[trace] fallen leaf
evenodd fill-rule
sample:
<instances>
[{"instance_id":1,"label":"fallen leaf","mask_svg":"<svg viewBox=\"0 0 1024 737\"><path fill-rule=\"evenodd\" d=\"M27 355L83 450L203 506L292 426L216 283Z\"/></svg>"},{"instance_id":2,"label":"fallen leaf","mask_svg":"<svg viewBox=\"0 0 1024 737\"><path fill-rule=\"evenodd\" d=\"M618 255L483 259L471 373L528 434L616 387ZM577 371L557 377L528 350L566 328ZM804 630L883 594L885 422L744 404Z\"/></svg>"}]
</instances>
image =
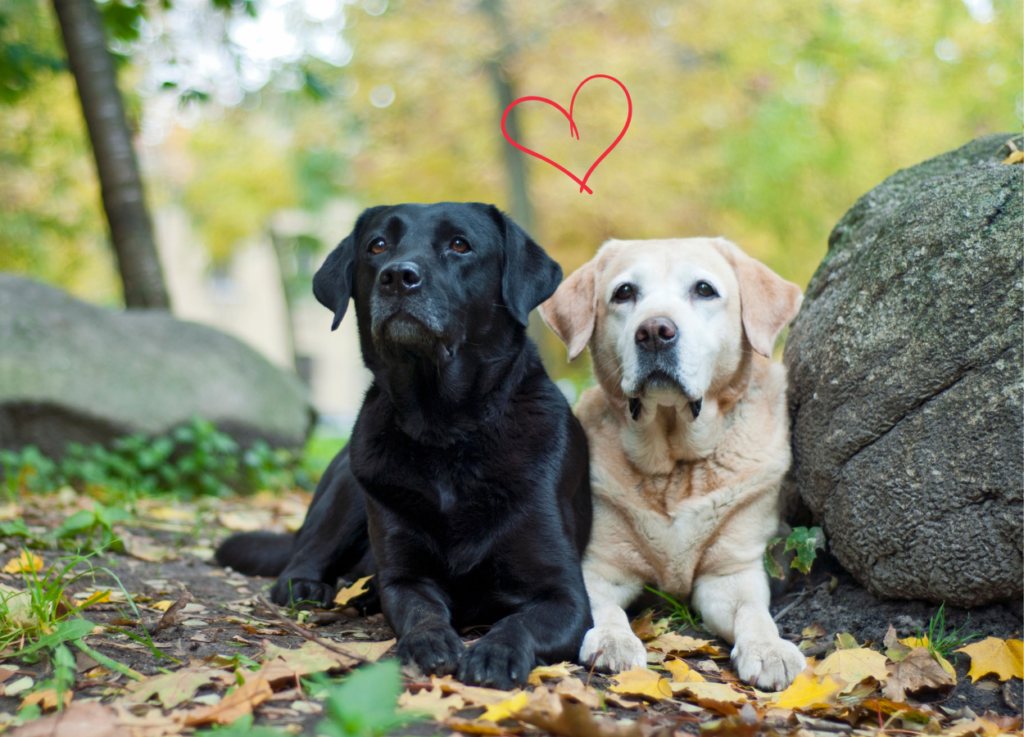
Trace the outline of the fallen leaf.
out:
<instances>
[{"instance_id":1,"label":"fallen leaf","mask_svg":"<svg viewBox=\"0 0 1024 737\"><path fill-rule=\"evenodd\" d=\"M838 694L847 684L842 679L837 679L831 674L816 676L812 668L808 667L796 677L791 685L779 694L775 706L785 709L805 709L820 705L834 705Z\"/></svg>"},{"instance_id":2,"label":"fallen leaf","mask_svg":"<svg viewBox=\"0 0 1024 737\"><path fill-rule=\"evenodd\" d=\"M643 641L651 640L657 637L661 633L657 627L653 624L653 610L648 610L639 617L633 620L631 624L631 629L636 636Z\"/></svg>"},{"instance_id":3,"label":"fallen leaf","mask_svg":"<svg viewBox=\"0 0 1024 737\"><path fill-rule=\"evenodd\" d=\"M902 661L888 665L888 675L882 691L889 700L900 702L905 701L907 693L915 693L924 689L929 689L945 692L952 688L955 682L925 647L914 648Z\"/></svg>"},{"instance_id":4,"label":"fallen leaf","mask_svg":"<svg viewBox=\"0 0 1024 737\"><path fill-rule=\"evenodd\" d=\"M260 530L265 528L270 520L270 514L251 514L236 512L226 512L219 515L221 525L232 531L251 532Z\"/></svg>"},{"instance_id":5,"label":"fallen leaf","mask_svg":"<svg viewBox=\"0 0 1024 737\"><path fill-rule=\"evenodd\" d=\"M499 703L509 697L509 692L483 687L468 686L457 681L451 676L438 677L434 674L431 678L432 684L447 693L456 693L464 698L468 705L490 705Z\"/></svg>"},{"instance_id":6,"label":"fallen leaf","mask_svg":"<svg viewBox=\"0 0 1024 737\"><path fill-rule=\"evenodd\" d=\"M586 685L578 678L570 677L564 679L554 686L553 693L559 697L564 696L568 697L593 709L599 708L600 704L601 698L599 693L596 688Z\"/></svg>"},{"instance_id":7,"label":"fallen leaf","mask_svg":"<svg viewBox=\"0 0 1024 737\"><path fill-rule=\"evenodd\" d=\"M156 543L152 540L123 531L118 534L124 545L125 552L137 559L149 562L156 563L180 559L180 555L173 549Z\"/></svg>"},{"instance_id":8,"label":"fallen leaf","mask_svg":"<svg viewBox=\"0 0 1024 737\"><path fill-rule=\"evenodd\" d=\"M500 726L493 723L454 717L450 717L446 723L450 727L456 731L468 734L489 735L503 735L511 733L518 733L524 731L521 725Z\"/></svg>"},{"instance_id":9,"label":"fallen leaf","mask_svg":"<svg viewBox=\"0 0 1024 737\"><path fill-rule=\"evenodd\" d=\"M452 713L466 707L466 701L457 694L450 694L446 696L441 688L425 688L414 694L406 690L399 698L398 704L401 710L408 712L428 715L437 721L444 721Z\"/></svg>"},{"instance_id":10,"label":"fallen leaf","mask_svg":"<svg viewBox=\"0 0 1024 737\"><path fill-rule=\"evenodd\" d=\"M162 709L156 708L150 709L143 714L136 714L120 702L115 702L109 705L116 713L117 723L133 737L165 737L178 734L185 728L182 722L175 720L173 716L165 716Z\"/></svg>"},{"instance_id":11,"label":"fallen leaf","mask_svg":"<svg viewBox=\"0 0 1024 737\"><path fill-rule=\"evenodd\" d=\"M1024 151L1014 151L1001 163L1006 164L1014 164L1024 162Z\"/></svg>"},{"instance_id":12,"label":"fallen leaf","mask_svg":"<svg viewBox=\"0 0 1024 737\"><path fill-rule=\"evenodd\" d=\"M31 693L24 698L19 706L19 710L27 706L37 703L44 712L56 709L61 700L65 707L71 703L72 693L69 689L63 693L63 699L60 697L55 689L45 689Z\"/></svg>"},{"instance_id":13,"label":"fallen leaf","mask_svg":"<svg viewBox=\"0 0 1024 737\"><path fill-rule=\"evenodd\" d=\"M23 549L20 556L12 559L1 569L3 573L13 574L25 572L37 572L41 571L44 565L43 559L35 554Z\"/></svg>"},{"instance_id":14,"label":"fallen leaf","mask_svg":"<svg viewBox=\"0 0 1024 737\"><path fill-rule=\"evenodd\" d=\"M671 674L673 683L697 682L704 682L706 679L693 669L684 661L680 659L665 661L664 666Z\"/></svg>"},{"instance_id":15,"label":"fallen leaf","mask_svg":"<svg viewBox=\"0 0 1024 737\"><path fill-rule=\"evenodd\" d=\"M252 713L254 708L268 699L274 694L267 680L251 674L248 680L216 704L198 709L192 710L180 715L182 723L186 726L194 726L211 723L229 725L240 717Z\"/></svg>"},{"instance_id":16,"label":"fallen leaf","mask_svg":"<svg viewBox=\"0 0 1024 737\"><path fill-rule=\"evenodd\" d=\"M616 684L609 688L613 692L626 695L643 697L654 701L658 701L667 698L672 698L672 691L667 680L655 672L647 669L634 667L609 677Z\"/></svg>"},{"instance_id":17,"label":"fallen leaf","mask_svg":"<svg viewBox=\"0 0 1024 737\"><path fill-rule=\"evenodd\" d=\"M59 713L48 717L30 722L11 733L11 737L129 737L129 732L119 725L114 710L97 702L80 701L72 704Z\"/></svg>"},{"instance_id":18,"label":"fallen leaf","mask_svg":"<svg viewBox=\"0 0 1024 737\"><path fill-rule=\"evenodd\" d=\"M993 637L989 637L982 641L963 647L955 651L964 653L972 659L969 674L973 682L990 673L994 673L1000 681L1008 681L1011 677L1024 678L1024 641L1013 639L1007 641Z\"/></svg>"},{"instance_id":19,"label":"fallen leaf","mask_svg":"<svg viewBox=\"0 0 1024 737\"><path fill-rule=\"evenodd\" d=\"M496 704L488 705L484 713L477 719L481 721L489 721L495 723L511 718L514 713L524 708L527 704L529 700L529 693L521 691L511 697Z\"/></svg>"},{"instance_id":20,"label":"fallen leaf","mask_svg":"<svg viewBox=\"0 0 1024 737\"><path fill-rule=\"evenodd\" d=\"M338 591L334 599L334 604L340 607L346 606L351 600L367 592L367 583L373 576L373 575L360 578L353 584Z\"/></svg>"},{"instance_id":21,"label":"fallen leaf","mask_svg":"<svg viewBox=\"0 0 1024 737\"><path fill-rule=\"evenodd\" d=\"M163 630L171 627L183 622L183 614L188 608L189 604L192 600L192 596L187 590L183 590L177 601L169 607L166 608L162 617L157 622L146 627L147 632L151 635Z\"/></svg>"},{"instance_id":22,"label":"fallen leaf","mask_svg":"<svg viewBox=\"0 0 1024 737\"><path fill-rule=\"evenodd\" d=\"M192 510L166 506L161 506L149 509L145 512L145 516L161 521L170 522L188 522L190 523L195 521L195 512Z\"/></svg>"},{"instance_id":23,"label":"fallen leaf","mask_svg":"<svg viewBox=\"0 0 1024 737\"><path fill-rule=\"evenodd\" d=\"M355 667L363 660L376 661L394 645L395 639L383 642L361 643L334 643L338 648L351 652L351 656L330 650L316 642L308 641L296 649L289 649L266 643L264 663L258 675L272 684L284 682L294 682L295 677L320 672L338 669Z\"/></svg>"},{"instance_id":24,"label":"fallen leaf","mask_svg":"<svg viewBox=\"0 0 1024 737\"><path fill-rule=\"evenodd\" d=\"M24 676L9 683L4 683L3 695L11 697L16 696L22 692L33 686L34 682L32 678L28 676Z\"/></svg>"},{"instance_id":25,"label":"fallen leaf","mask_svg":"<svg viewBox=\"0 0 1024 737\"><path fill-rule=\"evenodd\" d=\"M8 503L6 504L0 505L0 520L8 520L23 516L23 508L15 503Z\"/></svg>"},{"instance_id":26,"label":"fallen leaf","mask_svg":"<svg viewBox=\"0 0 1024 737\"><path fill-rule=\"evenodd\" d=\"M711 644L711 640L703 640L677 634L673 632L668 632L647 643L648 649L656 650L669 654L687 655L699 652L704 652L714 655L720 652L719 648Z\"/></svg>"},{"instance_id":27,"label":"fallen leaf","mask_svg":"<svg viewBox=\"0 0 1024 737\"><path fill-rule=\"evenodd\" d=\"M565 737L642 737L643 733L638 722L619 723L609 719L596 719L588 707L580 703L576 703L568 696L560 695L561 710L553 714L552 710L526 709L516 714L516 718L551 733Z\"/></svg>"},{"instance_id":28,"label":"fallen leaf","mask_svg":"<svg viewBox=\"0 0 1024 737\"><path fill-rule=\"evenodd\" d=\"M576 668L567 662L563 662L550 666L539 666L534 668L529 674L528 681L529 685L539 686L544 679L558 679L571 676L572 672L569 668Z\"/></svg>"},{"instance_id":29,"label":"fallen leaf","mask_svg":"<svg viewBox=\"0 0 1024 737\"><path fill-rule=\"evenodd\" d=\"M841 633L837 635L837 647L841 649L852 649L861 647L850 633Z\"/></svg>"},{"instance_id":30,"label":"fallen leaf","mask_svg":"<svg viewBox=\"0 0 1024 737\"><path fill-rule=\"evenodd\" d=\"M735 714L737 710L735 705L746 703L748 700L746 695L732 688L728 683L690 682L681 684L683 692L689 695L691 700L706 708L710 708L727 715Z\"/></svg>"},{"instance_id":31,"label":"fallen leaf","mask_svg":"<svg viewBox=\"0 0 1024 737\"><path fill-rule=\"evenodd\" d=\"M812 624L802 630L801 634L804 639L814 639L826 636L827 632L821 624L817 622L813 622Z\"/></svg>"},{"instance_id":32,"label":"fallen leaf","mask_svg":"<svg viewBox=\"0 0 1024 737\"><path fill-rule=\"evenodd\" d=\"M129 693L125 698L126 703L142 703L154 696L165 708L172 709L191 699L200 688L217 682L225 687L234 683L234 678L224 672L204 666L183 668L171 673L158 675L131 683L127 687Z\"/></svg>"},{"instance_id":33,"label":"fallen leaf","mask_svg":"<svg viewBox=\"0 0 1024 737\"><path fill-rule=\"evenodd\" d=\"M889 676L886 666L886 656L881 653L866 648L838 649L814 668L814 673L819 676L832 673L848 683L857 683L870 676L882 682Z\"/></svg>"},{"instance_id":34,"label":"fallen leaf","mask_svg":"<svg viewBox=\"0 0 1024 737\"><path fill-rule=\"evenodd\" d=\"M172 606L173 606L175 602L171 600L162 600L149 605L150 608L165 612Z\"/></svg>"}]
</instances>

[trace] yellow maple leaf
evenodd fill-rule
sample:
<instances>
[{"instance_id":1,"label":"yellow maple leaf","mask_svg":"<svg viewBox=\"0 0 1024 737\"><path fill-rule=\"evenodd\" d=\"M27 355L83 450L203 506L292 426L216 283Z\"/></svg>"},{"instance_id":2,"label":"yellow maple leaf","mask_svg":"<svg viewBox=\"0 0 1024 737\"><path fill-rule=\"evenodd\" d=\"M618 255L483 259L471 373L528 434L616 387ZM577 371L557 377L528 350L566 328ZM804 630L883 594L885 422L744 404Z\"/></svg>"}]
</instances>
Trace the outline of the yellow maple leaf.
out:
<instances>
[{"instance_id":1,"label":"yellow maple leaf","mask_svg":"<svg viewBox=\"0 0 1024 737\"><path fill-rule=\"evenodd\" d=\"M672 683L697 682L702 682L706 680L700 673L690 668L686 661L675 659L664 662L664 667L672 674Z\"/></svg>"},{"instance_id":2,"label":"yellow maple leaf","mask_svg":"<svg viewBox=\"0 0 1024 737\"><path fill-rule=\"evenodd\" d=\"M886 664L886 656L881 653L866 648L838 649L814 668L815 675L822 676L828 674L833 674L849 683L858 683L865 678L872 677L879 681L883 681L888 675Z\"/></svg>"},{"instance_id":3,"label":"yellow maple leaf","mask_svg":"<svg viewBox=\"0 0 1024 737\"><path fill-rule=\"evenodd\" d=\"M1013 640L1005 641L999 638L989 637L982 641L960 648L955 652L963 652L971 658L970 670L968 674L973 682L990 673L995 673L1000 681L1008 681L1011 677L1024 678L1024 643L1020 640Z\"/></svg>"},{"instance_id":4,"label":"yellow maple leaf","mask_svg":"<svg viewBox=\"0 0 1024 737\"><path fill-rule=\"evenodd\" d=\"M1024 162L1024 151L1014 151L1001 163L1006 164L1012 164Z\"/></svg>"},{"instance_id":5,"label":"yellow maple leaf","mask_svg":"<svg viewBox=\"0 0 1024 737\"><path fill-rule=\"evenodd\" d=\"M897 640L898 642L912 649L919 647L923 647L928 648L930 643L928 636L926 635L920 638L914 637L909 637ZM951 677L955 685L957 679L954 667L943 657L937 652L931 652L934 658Z\"/></svg>"},{"instance_id":6,"label":"yellow maple leaf","mask_svg":"<svg viewBox=\"0 0 1024 737\"><path fill-rule=\"evenodd\" d=\"M496 723L504 719L513 718L513 714L518 712L525 708L529 701L529 693L522 691L509 698L496 704L488 705L485 711L478 719L480 721L488 721Z\"/></svg>"},{"instance_id":7,"label":"yellow maple leaf","mask_svg":"<svg viewBox=\"0 0 1024 737\"><path fill-rule=\"evenodd\" d=\"M706 652L713 655L719 653L719 649L708 640L697 639L687 636L682 636L672 631L661 635L646 644L649 649L667 653L673 653L681 655L686 655L698 652Z\"/></svg>"},{"instance_id":8,"label":"yellow maple leaf","mask_svg":"<svg viewBox=\"0 0 1024 737\"><path fill-rule=\"evenodd\" d=\"M169 600L163 600L150 604L150 608L165 612L176 602Z\"/></svg>"},{"instance_id":9,"label":"yellow maple leaf","mask_svg":"<svg viewBox=\"0 0 1024 737\"><path fill-rule=\"evenodd\" d=\"M534 668L530 673L528 679L528 684L535 686L541 685L543 679L558 679L571 676L572 672L570 670L571 665L567 662L563 662L550 666L539 666Z\"/></svg>"},{"instance_id":10,"label":"yellow maple leaf","mask_svg":"<svg viewBox=\"0 0 1024 737\"><path fill-rule=\"evenodd\" d=\"M5 573L12 574L26 572L40 572L45 564L42 558L23 549L19 558L12 558L1 570Z\"/></svg>"},{"instance_id":11,"label":"yellow maple leaf","mask_svg":"<svg viewBox=\"0 0 1024 737\"><path fill-rule=\"evenodd\" d=\"M359 579L353 584L338 591L334 599L334 604L340 607L348 604L353 599L367 592L368 590L366 583L374 576L370 575Z\"/></svg>"},{"instance_id":12,"label":"yellow maple leaf","mask_svg":"<svg viewBox=\"0 0 1024 737\"><path fill-rule=\"evenodd\" d=\"M703 704L711 702L737 704L746 702L747 698L744 694L734 689L727 683L692 682L683 684L682 690L689 694L699 703Z\"/></svg>"},{"instance_id":13,"label":"yellow maple leaf","mask_svg":"<svg viewBox=\"0 0 1024 737\"><path fill-rule=\"evenodd\" d=\"M776 706L786 709L805 709L819 704L824 705L834 704L837 695L847 684L841 679L837 679L831 674L817 677L811 668L807 668L796 677L791 685L779 694Z\"/></svg>"},{"instance_id":14,"label":"yellow maple leaf","mask_svg":"<svg viewBox=\"0 0 1024 737\"><path fill-rule=\"evenodd\" d=\"M609 689L618 694L639 696L656 701L667 698L672 698L672 691L668 681L657 673L647 669L634 667L610 677L616 683Z\"/></svg>"}]
</instances>

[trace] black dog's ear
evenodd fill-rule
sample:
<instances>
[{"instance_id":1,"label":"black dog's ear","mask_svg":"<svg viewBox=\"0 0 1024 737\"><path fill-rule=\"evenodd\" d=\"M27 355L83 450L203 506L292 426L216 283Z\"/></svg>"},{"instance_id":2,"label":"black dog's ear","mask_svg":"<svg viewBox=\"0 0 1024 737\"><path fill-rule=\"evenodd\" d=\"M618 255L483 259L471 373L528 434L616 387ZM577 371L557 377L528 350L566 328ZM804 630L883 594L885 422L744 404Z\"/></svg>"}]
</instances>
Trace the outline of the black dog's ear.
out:
<instances>
[{"instance_id":1,"label":"black dog's ear","mask_svg":"<svg viewBox=\"0 0 1024 737\"><path fill-rule=\"evenodd\" d=\"M331 330L336 330L345 315L354 286L355 238L356 230L346 237L329 255L313 278L313 294L322 305L335 312Z\"/></svg>"},{"instance_id":2,"label":"black dog's ear","mask_svg":"<svg viewBox=\"0 0 1024 737\"><path fill-rule=\"evenodd\" d=\"M358 236L362 226L371 214L381 207L366 209L357 220L352 232L334 249L313 277L313 292L317 300L335 314L331 330L336 330L345 315L354 289L355 267L355 259Z\"/></svg>"},{"instance_id":3,"label":"black dog's ear","mask_svg":"<svg viewBox=\"0 0 1024 737\"><path fill-rule=\"evenodd\" d=\"M527 326L530 312L554 293L562 280L562 269L521 227L495 207L491 206L492 216L502 229L505 237L504 264L502 279L502 298L512 317L523 326Z\"/></svg>"}]
</instances>

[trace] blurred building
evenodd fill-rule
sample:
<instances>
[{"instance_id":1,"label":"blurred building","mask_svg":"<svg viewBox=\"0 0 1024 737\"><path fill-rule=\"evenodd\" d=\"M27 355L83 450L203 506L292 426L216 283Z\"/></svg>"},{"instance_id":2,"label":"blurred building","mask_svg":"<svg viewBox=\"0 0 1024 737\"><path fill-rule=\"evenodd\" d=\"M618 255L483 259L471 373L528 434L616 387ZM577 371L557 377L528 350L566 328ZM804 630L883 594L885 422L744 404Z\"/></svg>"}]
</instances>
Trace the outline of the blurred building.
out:
<instances>
[{"instance_id":1,"label":"blurred building","mask_svg":"<svg viewBox=\"0 0 1024 737\"><path fill-rule=\"evenodd\" d=\"M355 321L350 313L335 332L329 331L333 315L314 299L307 284L334 244L351 230L359 210L354 203L337 200L316 216L300 211L277 212L265 234L239 246L228 263L214 266L190 226L187 214L175 205L164 206L154 213L157 243L175 315L181 319L208 325L239 338L281 367L297 372L310 388L314 405L324 423L341 433L349 432L372 376L362 364ZM313 251L293 247L300 238L305 243L327 244Z\"/></svg>"}]
</instances>

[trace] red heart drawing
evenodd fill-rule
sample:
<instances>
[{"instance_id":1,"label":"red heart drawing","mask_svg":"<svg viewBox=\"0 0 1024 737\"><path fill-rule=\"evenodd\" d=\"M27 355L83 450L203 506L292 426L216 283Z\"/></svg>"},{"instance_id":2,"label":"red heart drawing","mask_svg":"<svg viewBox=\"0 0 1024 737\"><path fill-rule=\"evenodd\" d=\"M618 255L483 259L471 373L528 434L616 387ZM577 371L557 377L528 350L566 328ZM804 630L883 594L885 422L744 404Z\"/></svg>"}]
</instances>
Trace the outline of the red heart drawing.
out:
<instances>
[{"instance_id":1,"label":"red heart drawing","mask_svg":"<svg viewBox=\"0 0 1024 737\"><path fill-rule=\"evenodd\" d=\"M535 96L522 97L514 101L505 109L501 125L504 137L510 144L527 154L535 157L550 164L564 173L580 185L580 192L593 193L586 183L592 173L605 157L616 147L627 131L631 121L632 113L632 103L627 88L617 79L608 75L597 74L584 79L578 86L573 95L568 112L557 103L547 98ZM605 78L613 81L621 87L626 96L628 107L627 119L620 133L608 148L600 155L581 179L565 168L554 161L534 151L519 144L510 137L506 129L506 119L511 109L522 102L531 101L540 101L557 108L568 120L570 124L570 135L576 137L579 141L579 133L573 118L573 108L576 97L580 90L586 83L595 78Z\"/></svg>"}]
</instances>

